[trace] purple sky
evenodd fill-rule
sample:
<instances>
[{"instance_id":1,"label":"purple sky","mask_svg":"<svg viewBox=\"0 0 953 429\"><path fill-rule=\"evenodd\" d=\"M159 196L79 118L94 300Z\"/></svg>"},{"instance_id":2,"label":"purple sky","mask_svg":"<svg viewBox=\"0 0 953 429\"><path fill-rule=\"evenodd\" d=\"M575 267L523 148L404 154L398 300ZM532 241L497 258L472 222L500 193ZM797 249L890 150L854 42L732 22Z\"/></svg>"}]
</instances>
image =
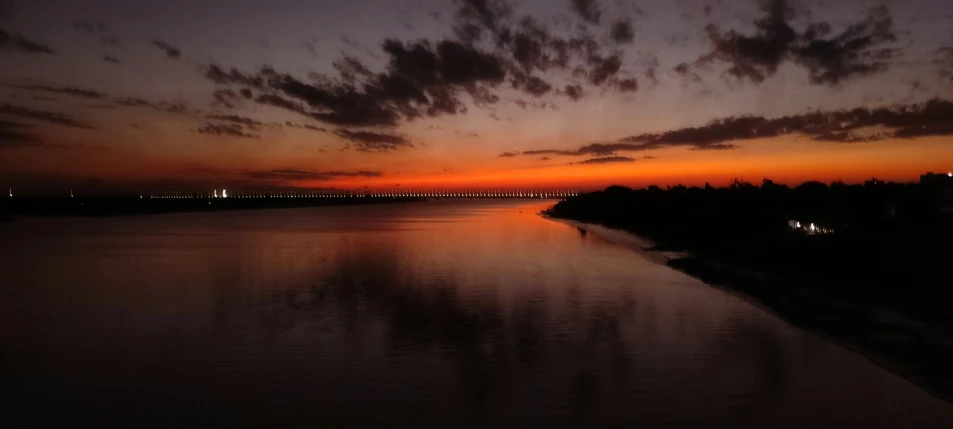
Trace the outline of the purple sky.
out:
<instances>
[{"instance_id":1,"label":"purple sky","mask_svg":"<svg viewBox=\"0 0 953 429\"><path fill-rule=\"evenodd\" d=\"M953 4L949 0L657 1L590 0L518 1L247 1L106 1L0 1L0 121L0 185L38 188L98 178L110 183L151 183L185 175L197 186L215 182L254 182L255 172L293 169L316 172L314 182L273 180L262 185L301 185L362 179L381 185L443 173L464 184L464 177L522 177L529 183L541 182L553 157L497 156L539 150L584 153L620 161L657 158L690 163L709 158L720 163L746 151L700 151L694 149L740 149L789 157L813 151L788 138L770 149L737 143L753 136L735 133L727 138L656 142L650 147L596 153L576 150L588 144L614 142L632 136L703 126L716 119L751 115L768 118L840 109L904 106L953 96ZM415 82L425 98L401 105L394 94L371 94L381 76L410 76L395 69L395 56L381 48L388 38L409 49L423 40L438 53L442 40L479 52L502 64L502 76L480 75L469 65L459 65L468 75L454 81L442 74L440 83ZM635 177L639 175L595 158L559 159L558 175L573 177L567 165L596 177ZM290 80L321 90L351 85L354 93L322 101L273 82ZM519 35L542 30L543 57L520 61ZM262 88L209 76L209 66L274 80ZM863 123L843 139L891 140L898 135L881 132L886 123ZM387 120L356 119L350 100L380 105ZM569 51L569 64L554 65L554 39L579 43ZM216 90L253 91L253 98L230 103L215 99ZM950 156L941 143L915 141L910 150L933 151L933 159ZM347 56L370 73L346 76L333 66ZM653 179L676 181L682 168L674 164L667 180L663 169L651 168ZM304 107L279 107L260 100L269 94ZM939 129L949 126L917 118L902 123ZM434 111L443 92L457 107ZM48 114L64 116L88 127L66 126ZM375 175L319 175L326 172L374 171ZM464 34L467 24L482 33L480 40ZM885 143L857 147L857 154ZM877 171L875 163L856 171ZM484 4L495 13L481 16ZM224 119L253 120L257 125Z\"/></svg>"}]
</instances>

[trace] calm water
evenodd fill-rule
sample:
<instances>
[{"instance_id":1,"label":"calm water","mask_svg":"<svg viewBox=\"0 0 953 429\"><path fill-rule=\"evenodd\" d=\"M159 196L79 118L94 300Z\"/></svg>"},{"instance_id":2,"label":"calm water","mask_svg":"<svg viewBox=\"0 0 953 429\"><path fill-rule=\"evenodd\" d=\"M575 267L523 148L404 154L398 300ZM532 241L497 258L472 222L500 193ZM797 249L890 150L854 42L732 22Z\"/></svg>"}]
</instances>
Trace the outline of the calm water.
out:
<instances>
[{"instance_id":1,"label":"calm water","mask_svg":"<svg viewBox=\"0 0 953 429\"><path fill-rule=\"evenodd\" d=\"M386 206L341 207L87 219L27 219L0 226L0 335L5 392L13 393L5 419L22 418L20 427L64 424L133 427L324 427L357 426L398 427L529 427L622 425L640 427L834 427L838 428L953 427L953 407L854 354L790 326L743 301L574 228L538 217L539 202L441 202Z\"/></svg>"}]
</instances>

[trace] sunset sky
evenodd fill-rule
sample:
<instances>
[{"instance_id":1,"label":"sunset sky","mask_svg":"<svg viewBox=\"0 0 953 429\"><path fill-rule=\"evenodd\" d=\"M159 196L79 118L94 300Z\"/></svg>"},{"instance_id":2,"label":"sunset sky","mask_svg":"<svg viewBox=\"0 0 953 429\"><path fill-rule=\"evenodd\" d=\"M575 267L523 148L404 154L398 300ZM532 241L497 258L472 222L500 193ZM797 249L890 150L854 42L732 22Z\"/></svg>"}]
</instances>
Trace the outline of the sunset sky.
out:
<instances>
[{"instance_id":1,"label":"sunset sky","mask_svg":"<svg viewBox=\"0 0 953 429\"><path fill-rule=\"evenodd\" d=\"M0 187L38 193L131 191L139 189L400 188L593 188L611 185L725 184L734 178L795 184L807 180L858 182L870 178L914 181L923 171L953 171L953 4L948 0L652 0L348 0L227 0L0 0Z\"/></svg>"}]
</instances>

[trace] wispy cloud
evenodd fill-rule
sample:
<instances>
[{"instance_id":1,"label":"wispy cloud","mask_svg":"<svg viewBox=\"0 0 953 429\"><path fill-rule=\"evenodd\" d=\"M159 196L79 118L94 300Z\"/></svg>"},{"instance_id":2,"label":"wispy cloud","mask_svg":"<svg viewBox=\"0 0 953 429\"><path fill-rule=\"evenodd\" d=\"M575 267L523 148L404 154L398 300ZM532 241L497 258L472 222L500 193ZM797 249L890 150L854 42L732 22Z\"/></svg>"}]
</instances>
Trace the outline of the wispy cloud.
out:
<instances>
[{"instance_id":1,"label":"wispy cloud","mask_svg":"<svg viewBox=\"0 0 953 429\"><path fill-rule=\"evenodd\" d=\"M59 87L43 85L29 85L18 87L18 88L27 90L72 96L76 97L101 100L107 98L106 94L98 91L86 89L70 87Z\"/></svg>"},{"instance_id":2,"label":"wispy cloud","mask_svg":"<svg viewBox=\"0 0 953 429\"><path fill-rule=\"evenodd\" d=\"M6 115L35 120L68 127L84 129L95 129L95 127L81 122L75 119L60 113L30 109L28 108L6 104L0 105L0 115Z\"/></svg>"},{"instance_id":3,"label":"wispy cloud","mask_svg":"<svg viewBox=\"0 0 953 429\"><path fill-rule=\"evenodd\" d=\"M10 33L0 29L0 50L11 50L24 53L37 54L54 54L55 52L47 45L43 43L31 40L19 34L14 33Z\"/></svg>"},{"instance_id":4,"label":"wispy cloud","mask_svg":"<svg viewBox=\"0 0 953 429\"><path fill-rule=\"evenodd\" d=\"M732 142L794 134L805 135L816 141L829 142L856 143L895 138L912 138L926 136L953 136L953 102L939 99L933 99L924 103L894 106L873 109L863 108L808 113L777 118L746 116L731 117L714 120L703 126L682 128L656 134L650 133L624 137L613 142L588 144L575 149L541 149L522 151L521 155L607 156L622 152L644 151L676 146L683 146L695 150L726 150L737 149L738 145ZM858 133L862 128L883 127L886 131L875 134Z\"/></svg>"},{"instance_id":5,"label":"wispy cloud","mask_svg":"<svg viewBox=\"0 0 953 429\"><path fill-rule=\"evenodd\" d=\"M586 165L591 164L623 163L635 162L635 159L629 157L619 156L614 156L610 157L605 157L593 158L582 161L577 162L572 164Z\"/></svg>"},{"instance_id":6,"label":"wispy cloud","mask_svg":"<svg viewBox=\"0 0 953 429\"><path fill-rule=\"evenodd\" d=\"M171 59L177 59L181 56L181 52L178 48L171 45L166 42L159 40L153 40L151 43L153 46L165 52L166 56Z\"/></svg>"},{"instance_id":7,"label":"wispy cloud","mask_svg":"<svg viewBox=\"0 0 953 429\"><path fill-rule=\"evenodd\" d=\"M348 177L382 177L383 173L376 171L366 170L348 171L295 169L289 168L247 172L245 175L249 178L263 180L296 181L302 180L327 181L337 178Z\"/></svg>"},{"instance_id":8,"label":"wispy cloud","mask_svg":"<svg viewBox=\"0 0 953 429\"><path fill-rule=\"evenodd\" d=\"M209 123L200 127L196 130L198 133L218 136L242 138L255 139L260 139L259 135L247 131L239 124L223 124Z\"/></svg>"},{"instance_id":9,"label":"wispy cloud","mask_svg":"<svg viewBox=\"0 0 953 429\"><path fill-rule=\"evenodd\" d=\"M386 152L408 147L413 147L412 143L403 136L377 132L361 131L356 131L345 129L338 129L334 133L344 139L351 142L355 143L359 151L380 152Z\"/></svg>"}]
</instances>

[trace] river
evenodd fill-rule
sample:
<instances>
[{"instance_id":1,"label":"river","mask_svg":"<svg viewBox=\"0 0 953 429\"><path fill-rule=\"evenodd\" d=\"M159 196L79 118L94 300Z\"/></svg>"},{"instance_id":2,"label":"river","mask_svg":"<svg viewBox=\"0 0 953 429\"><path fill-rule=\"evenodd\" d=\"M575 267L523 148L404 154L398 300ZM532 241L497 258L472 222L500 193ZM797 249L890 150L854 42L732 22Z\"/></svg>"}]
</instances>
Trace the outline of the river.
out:
<instances>
[{"instance_id":1,"label":"river","mask_svg":"<svg viewBox=\"0 0 953 429\"><path fill-rule=\"evenodd\" d=\"M592 427L621 425L645 428L953 427L953 407L845 349L796 328L745 301L576 228L537 216L546 205L536 201L433 201L421 203L102 218L31 218L0 225L0 335L9 421L25 422L17 427L81 426L114 427Z\"/></svg>"}]
</instances>

